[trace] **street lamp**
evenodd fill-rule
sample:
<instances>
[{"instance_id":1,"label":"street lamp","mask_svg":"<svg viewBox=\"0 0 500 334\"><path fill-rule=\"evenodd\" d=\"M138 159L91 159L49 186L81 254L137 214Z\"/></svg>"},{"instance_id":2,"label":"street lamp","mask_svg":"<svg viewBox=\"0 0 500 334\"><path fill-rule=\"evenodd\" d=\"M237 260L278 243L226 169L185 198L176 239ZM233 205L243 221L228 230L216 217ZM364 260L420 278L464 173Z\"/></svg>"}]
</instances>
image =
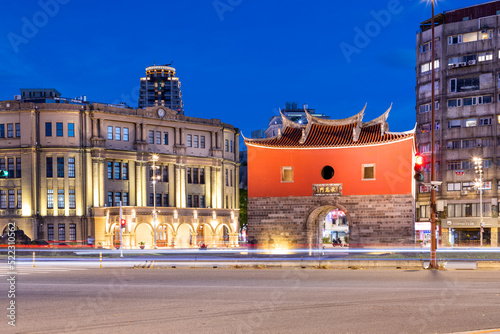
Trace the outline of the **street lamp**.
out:
<instances>
[{"instance_id":1,"label":"street lamp","mask_svg":"<svg viewBox=\"0 0 500 334\"><path fill-rule=\"evenodd\" d=\"M483 228L484 224L483 219L482 195L483 191L483 162L482 158L474 157L473 160L475 164L475 171L478 175L480 177L475 179L475 184L480 193L480 245L482 248L483 244Z\"/></svg>"},{"instance_id":2,"label":"street lamp","mask_svg":"<svg viewBox=\"0 0 500 334\"><path fill-rule=\"evenodd\" d=\"M152 159L152 174L151 181L153 185L153 223L154 233L153 246L155 250L157 248L156 241L157 236L156 227L157 220L156 201L156 183L159 179L160 177L161 176L157 175L157 170L160 166L155 165L159 158L157 154L153 154Z\"/></svg>"}]
</instances>

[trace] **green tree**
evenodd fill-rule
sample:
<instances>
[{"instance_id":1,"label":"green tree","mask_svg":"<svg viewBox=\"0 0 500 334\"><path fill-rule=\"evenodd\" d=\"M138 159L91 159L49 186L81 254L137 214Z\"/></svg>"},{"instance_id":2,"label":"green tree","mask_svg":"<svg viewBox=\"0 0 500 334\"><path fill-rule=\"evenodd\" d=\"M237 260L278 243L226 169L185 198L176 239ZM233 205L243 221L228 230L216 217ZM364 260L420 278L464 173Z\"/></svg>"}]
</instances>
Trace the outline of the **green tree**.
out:
<instances>
[{"instance_id":1,"label":"green tree","mask_svg":"<svg viewBox=\"0 0 500 334\"><path fill-rule=\"evenodd\" d=\"M239 191L239 203L240 209L239 213L240 223L240 229L247 226L247 200L248 199L247 190L245 189L240 188Z\"/></svg>"}]
</instances>

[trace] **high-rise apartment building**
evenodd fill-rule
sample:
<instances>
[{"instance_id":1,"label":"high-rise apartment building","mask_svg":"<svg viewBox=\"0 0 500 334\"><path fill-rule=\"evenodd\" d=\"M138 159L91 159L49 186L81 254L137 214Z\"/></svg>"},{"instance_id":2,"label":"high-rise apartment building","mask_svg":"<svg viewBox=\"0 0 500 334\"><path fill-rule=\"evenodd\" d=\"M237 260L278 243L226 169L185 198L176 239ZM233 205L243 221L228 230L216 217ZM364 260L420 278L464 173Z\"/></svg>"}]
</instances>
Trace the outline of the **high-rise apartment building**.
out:
<instances>
[{"instance_id":1,"label":"high-rise apartment building","mask_svg":"<svg viewBox=\"0 0 500 334\"><path fill-rule=\"evenodd\" d=\"M499 110L500 92L500 0L444 12L435 16L435 41L431 40L431 20L423 21L416 40L416 110L418 151L426 157L425 182L430 182L431 149L436 151L436 181L443 181L436 193L438 220L442 245L465 246L480 246L482 236L484 245L497 246L499 237L498 200L500 185L500 172L498 168L500 159L500 114ZM429 222L430 202L430 189L424 185L419 185L417 201L417 221ZM435 53L435 148L431 146L431 53ZM474 158L482 158L482 187L478 184L479 175L476 171ZM422 234L416 238L425 240L428 236Z\"/></svg>"},{"instance_id":2,"label":"high-rise apartment building","mask_svg":"<svg viewBox=\"0 0 500 334\"><path fill-rule=\"evenodd\" d=\"M140 92L138 104L140 108L164 106L181 114L184 114L181 89L181 84L178 77L176 77L175 68L168 65L154 65L146 68L146 77L141 78Z\"/></svg>"},{"instance_id":3,"label":"high-rise apartment building","mask_svg":"<svg viewBox=\"0 0 500 334\"><path fill-rule=\"evenodd\" d=\"M330 117L320 113L316 113L315 109L310 109L308 104L304 103L300 109L296 102L286 102L284 109L281 109L280 115L272 116L268 124L268 128L264 130L264 137L267 138L273 137L277 135L279 131L283 129L283 126L281 113L294 122L296 122L299 124L307 124L308 121L305 110L313 116L324 119L329 119Z\"/></svg>"}]
</instances>

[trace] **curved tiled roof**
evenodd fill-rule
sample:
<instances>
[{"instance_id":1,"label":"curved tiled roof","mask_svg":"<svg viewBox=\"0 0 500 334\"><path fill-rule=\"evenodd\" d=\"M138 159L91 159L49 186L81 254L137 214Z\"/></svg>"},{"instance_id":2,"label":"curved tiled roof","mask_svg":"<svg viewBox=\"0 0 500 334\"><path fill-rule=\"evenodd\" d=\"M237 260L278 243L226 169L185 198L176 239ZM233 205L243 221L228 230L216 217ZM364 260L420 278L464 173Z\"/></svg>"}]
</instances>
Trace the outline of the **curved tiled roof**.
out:
<instances>
[{"instance_id":1,"label":"curved tiled roof","mask_svg":"<svg viewBox=\"0 0 500 334\"><path fill-rule=\"evenodd\" d=\"M331 147L335 147L358 146L385 143L399 140L415 136L413 132L401 133L393 133L382 131L382 124L378 123L373 125L361 127L359 137L356 142L353 137L353 130L358 123L351 123L337 126L328 125L312 124L310 130L304 143L300 144L304 129L287 127L280 136L266 139L255 140L245 139L245 143L257 146L267 147L300 148Z\"/></svg>"}]
</instances>

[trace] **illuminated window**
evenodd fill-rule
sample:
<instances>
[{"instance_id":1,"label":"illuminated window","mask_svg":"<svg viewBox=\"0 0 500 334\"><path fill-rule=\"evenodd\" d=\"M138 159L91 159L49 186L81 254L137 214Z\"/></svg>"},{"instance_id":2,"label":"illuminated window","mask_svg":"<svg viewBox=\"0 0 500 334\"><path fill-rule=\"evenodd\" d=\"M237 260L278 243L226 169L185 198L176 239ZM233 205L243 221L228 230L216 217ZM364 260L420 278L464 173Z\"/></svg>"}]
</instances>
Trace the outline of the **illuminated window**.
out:
<instances>
[{"instance_id":1,"label":"illuminated window","mask_svg":"<svg viewBox=\"0 0 500 334\"><path fill-rule=\"evenodd\" d=\"M71 178L75 178L75 158L68 158L68 177Z\"/></svg>"},{"instance_id":2,"label":"illuminated window","mask_svg":"<svg viewBox=\"0 0 500 334\"><path fill-rule=\"evenodd\" d=\"M8 192L8 208L10 209L14 209L15 207L15 190L13 189L9 189Z\"/></svg>"},{"instance_id":3,"label":"illuminated window","mask_svg":"<svg viewBox=\"0 0 500 334\"><path fill-rule=\"evenodd\" d=\"M47 189L47 208L49 209L53 209L53 189Z\"/></svg>"},{"instance_id":4,"label":"illuminated window","mask_svg":"<svg viewBox=\"0 0 500 334\"><path fill-rule=\"evenodd\" d=\"M57 160L57 177L64 177L64 157L58 157Z\"/></svg>"},{"instance_id":5,"label":"illuminated window","mask_svg":"<svg viewBox=\"0 0 500 334\"><path fill-rule=\"evenodd\" d=\"M281 182L294 182L294 180L293 167L289 166L284 166L282 167L281 168Z\"/></svg>"},{"instance_id":6,"label":"illuminated window","mask_svg":"<svg viewBox=\"0 0 500 334\"><path fill-rule=\"evenodd\" d=\"M68 137L73 137L75 136L74 131L74 123L68 123Z\"/></svg>"},{"instance_id":7,"label":"illuminated window","mask_svg":"<svg viewBox=\"0 0 500 334\"><path fill-rule=\"evenodd\" d=\"M69 208L71 209L75 209L76 207L75 193L75 189L69 189L69 195L68 199L69 203Z\"/></svg>"},{"instance_id":8,"label":"illuminated window","mask_svg":"<svg viewBox=\"0 0 500 334\"><path fill-rule=\"evenodd\" d=\"M426 63L422 64L420 68L420 72L423 73L427 72L431 70L431 62ZM434 65L435 69L439 69L440 65L439 63L439 59L437 60L435 60Z\"/></svg>"},{"instance_id":9,"label":"illuminated window","mask_svg":"<svg viewBox=\"0 0 500 334\"><path fill-rule=\"evenodd\" d=\"M121 140L121 127L116 127L115 130L115 140L119 140L117 141Z\"/></svg>"},{"instance_id":10,"label":"illuminated window","mask_svg":"<svg viewBox=\"0 0 500 334\"><path fill-rule=\"evenodd\" d=\"M54 239L54 224L49 224L48 223L47 228L48 241L53 241Z\"/></svg>"},{"instance_id":11,"label":"illuminated window","mask_svg":"<svg viewBox=\"0 0 500 334\"><path fill-rule=\"evenodd\" d=\"M375 178L375 164L364 164L363 167L363 180L374 180Z\"/></svg>"},{"instance_id":12,"label":"illuminated window","mask_svg":"<svg viewBox=\"0 0 500 334\"><path fill-rule=\"evenodd\" d=\"M60 209L64 209L65 205L65 202L64 189L58 189L58 208Z\"/></svg>"},{"instance_id":13,"label":"illuminated window","mask_svg":"<svg viewBox=\"0 0 500 334\"><path fill-rule=\"evenodd\" d=\"M469 33L463 34L462 40L464 44L465 43L470 42L477 41L478 37L478 36L477 32L471 32L473 33Z\"/></svg>"},{"instance_id":14,"label":"illuminated window","mask_svg":"<svg viewBox=\"0 0 500 334\"><path fill-rule=\"evenodd\" d=\"M128 163L123 163L122 166L122 179L124 180L128 180Z\"/></svg>"},{"instance_id":15,"label":"illuminated window","mask_svg":"<svg viewBox=\"0 0 500 334\"><path fill-rule=\"evenodd\" d=\"M69 240L72 241L76 241L76 224L70 224Z\"/></svg>"},{"instance_id":16,"label":"illuminated window","mask_svg":"<svg viewBox=\"0 0 500 334\"><path fill-rule=\"evenodd\" d=\"M14 136L13 124L7 124L7 134L8 138L13 138Z\"/></svg>"},{"instance_id":17,"label":"illuminated window","mask_svg":"<svg viewBox=\"0 0 500 334\"><path fill-rule=\"evenodd\" d=\"M123 128L123 141L129 141L129 129L127 128Z\"/></svg>"},{"instance_id":18,"label":"illuminated window","mask_svg":"<svg viewBox=\"0 0 500 334\"><path fill-rule=\"evenodd\" d=\"M154 131L149 131L149 144L154 144Z\"/></svg>"},{"instance_id":19,"label":"illuminated window","mask_svg":"<svg viewBox=\"0 0 500 334\"><path fill-rule=\"evenodd\" d=\"M62 137L63 135L63 123L56 123L56 136L58 137Z\"/></svg>"},{"instance_id":20,"label":"illuminated window","mask_svg":"<svg viewBox=\"0 0 500 334\"><path fill-rule=\"evenodd\" d=\"M58 240L63 241L65 240L65 224L58 224Z\"/></svg>"}]
</instances>

